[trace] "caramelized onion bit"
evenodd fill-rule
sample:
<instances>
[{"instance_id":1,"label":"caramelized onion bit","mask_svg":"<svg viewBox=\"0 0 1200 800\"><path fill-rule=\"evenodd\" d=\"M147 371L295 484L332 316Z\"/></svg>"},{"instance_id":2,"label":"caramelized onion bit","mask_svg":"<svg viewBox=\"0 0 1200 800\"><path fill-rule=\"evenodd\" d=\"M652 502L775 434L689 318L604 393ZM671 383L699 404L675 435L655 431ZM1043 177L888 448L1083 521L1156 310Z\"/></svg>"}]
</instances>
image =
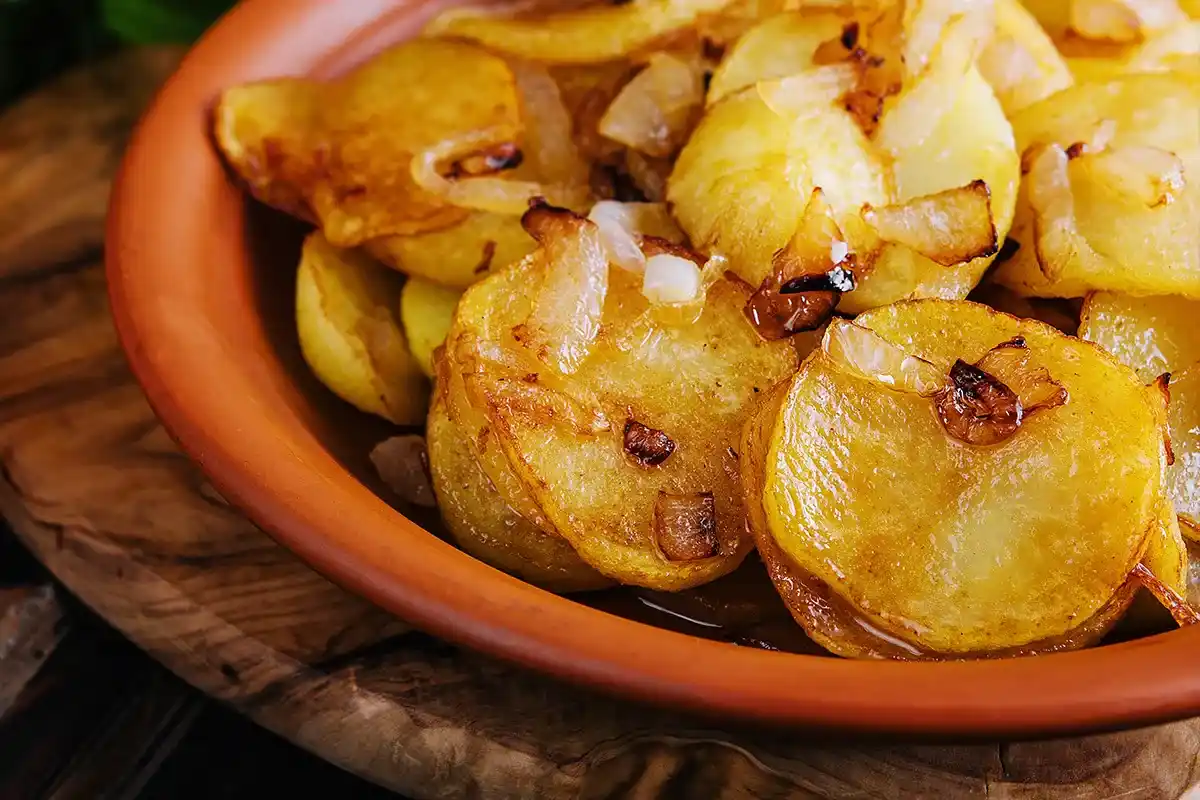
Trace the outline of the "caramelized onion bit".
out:
<instances>
[{"instance_id":1,"label":"caramelized onion bit","mask_svg":"<svg viewBox=\"0 0 1200 800\"><path fill-rule=\"evenodd\" d=\"M1051 409L1065 404L1069 398L1068 392L1062 384L1053 380L1047 369L1028 365L1030 354L1027 344L1023 337L1016 337L994 347L976 363L976 367L991 375L1015 392L1021 403L1023 420L1039 410Z\"/></svg>"},{"instance_id":2,"label":"caramelized onion bit","mask_svg":"<svg viewBox=\"0 0 1200 800\"><path fill-rule=\"evenodd\" d=\"M403 500L415 506L431 508L437 505L429 472L427 452L424 437L417 435L403 435L390 438L379 443L370 453L370 459L381 480Z\"/></svg>"},{"instance_id":3,"label":"caramelized onion bit","mask_svg":"<svg viewBox=\"0 0 1200 800\"><path fill-rule=\"evenodd\" d=\"M959 359L950 369L951 384L935 396L936 409L943 426L952 437L966 444L985 446L1001 443L1015 434L1021 424L1022 408L1019 398L1010 388L983 370Z\"/></svg>"},{"instance_id":4,"label":"caramelized onion bit","mask_svg":"<svg viewBox=\"0 0 1200 800\"><path fill-rule=\"evenodd\" d=\"M655 534L660 549L669 561L694 561L713 557L719 554L719 541L717 537L714 495L710 492L680 495L659 491L655 505Z\"/></svg>"},{"instance_id":5,"label":"caramelized onion bit","mask_svg":"<svg viewBox=\"0 0 1200 800\"><path fill-rule=\"evenodd\" d=\"M875 229L880 238L903 245L943 266L953 266L997 253L999 243L990 204L990 189L983 180L976 180L969 184L876 209L867 204L862 209L863 219Z\"/></svg>"},{"instance_id":6,"label":"caramelized onion bit","mask_svg":"<svg viewBox=\"0 0 1200 800\"><path fill-rule=\"evenodd\" d=\"M778 340L801 332L816 330L831 319L843 293L854 288L853 255L825 200L823 191L818 187L813 193L791 241L772 258L772 271L748 300L743 311L762 338L768 340Z\"/></svg>"},{"instance_id":7,"label":"caramelized onion bit","mask_svg":"<svg viewBox=\"0 0 1200 800\"><path fill-rule=\"evenodd\" d=\"M1132 571L1132 577L1152 594L1166 609L1178 625L1182 627L1191 625L1200 622L1200 613L1193 607L1175 590L1153 574L1151 570L1140 562Z\"/></svg>"},{"instance_id":8,"label":"caramelized onion bit","mask_svg":"<svg viewBox=\"0 0 1200 800\"><path fill-rule=\"evenodd\" d=\"M513 328L514 338L530 349L539 360L564 374L573 373L583 361L599 333L604 304L608 289L608 259L598 228L588 220L568 210L537 202L522 217L522 226L538 242L539 248L532 257L539 260L543 267L543 280L533 292L532 309L527 321Z\"/></svg>"},{"instance_id":9,"label":"caramelized onion bit","mask_svg":"<svg viewBox=\"0 0 1200 800\"><path fill-rule=\"evenodd\" d=\"M623 439L624 451L643 466L659 466L674 452L676 445L663 431L651 428L630 418L625 425Z\"/></svg>"},{"instance_id":10,"label":"caramelized onion bit","mask_svg":"<svg viewBox=\"0 0 1200 800\"><path fill-rule=\"evenodd\" d=\"M869 329L847 320L835 318L830 323L822 340L821 349L836 365L862 377L900 391L915 393L929 398L944 388L944 377L934 365L918 357L910 355Z\"/></svg>"}]
</instances>

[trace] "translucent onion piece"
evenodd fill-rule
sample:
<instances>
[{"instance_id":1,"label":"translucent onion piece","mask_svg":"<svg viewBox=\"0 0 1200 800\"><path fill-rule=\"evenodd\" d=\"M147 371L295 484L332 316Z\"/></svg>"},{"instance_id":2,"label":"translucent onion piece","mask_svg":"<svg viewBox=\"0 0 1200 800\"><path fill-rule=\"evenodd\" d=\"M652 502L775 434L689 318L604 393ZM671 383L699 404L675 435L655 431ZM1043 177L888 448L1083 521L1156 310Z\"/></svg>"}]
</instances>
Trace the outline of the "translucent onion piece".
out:
<instances>
[{"instance_id":1,"label":"translucent onion piece","mask_svg":"<svg viewBox=\"0 0 1200 800\"><path fill-rule=\"evenodd\" d=\"M692 260L675 255L659 254L650 257L646 262L642 291L646 298L655 304L686 304L698 298L702 291L701 271Z\"/></svg>"},{"instance_id":2,"label":"translucent onion piece","mask_svg":"<svg viewBox=\"0 0 1200 800\"><path fill-rule=\"evenodd\" d=\"M1073 80L1071 71L1052 40L1019 0L996 0L996 31L990 42L981 53L976 63L978 70L992 87L1005 111L1009 115L1071 85Z\"/></svg>"},{"instance_id":3,"label":"translucent onion piece","mask_svg":"<svg viewBox=\"0 0 1200 800\"><path fill-rule=\"evenodd\" d=\"M642 238L648 236L658 237L673 243L682 243L685 239L663 203L623 203L616 201L606 200L595 203L588 217L598 227L611 263L626 270L639 274L645 270L646 258L641 245Z\"/></svg>"},{"instance_id":4,"label":"translucent onion piece","mask_svg":"<svg viewBox=\"0 0 1200 800\"><path fill-rule=\"evenodd\" d=\"M1092 175L1100 182L1121 194L1140 198L1151 208L1174 202L1183 191L1185 183L1184 164L1178 156L1160 148L1144 145L1129 145L1082 156L1081 165L1086 163Z\"/></svg>"},{"instance_id":5,"label":"translucent onion piece","mask_svg":"<svg viewBox=\"0 0 1200 800\"><path fill-rule=\"evenodd\" d=\"M773 112L786 119L793 120L814 107L828 107L857 86L859 75L854 65L846 63L814 67L784 78L762 81L756 83L756 90L763 101Z\"/></svg>"},{"instance_id":6,"label":"translucent onion piece","mask_svg":"<svg viewBox=\"0 0 1200 800\"><path fill-rule=\"evenodd\" d=\"M1036 147L1024 158L1030 166L1026 181L1029 203L1034 216L1034 241L1038 263L1047 280L1056 280L1076 258L1099 262L1101 258L1080 233L1077 226L1074 201L1068 170L1069 158L1065 150L1057 144Z\"/></svg>"},{"instance_id":7,"label":"translucent onion piece","mask_svg":"<svg viewBox=\"0 0 1200 800\"><path fill-rule=\"evenodd\" d=\"M1179 7L1176 0L1070 0L1069 18L1071 30L1085 39L1121 43L1136 42L1148 34L1186 21L1186 17Z\"/></svg>"},{"instance_id":8,"label":"translucent onion piece","mask_svg":"<svg viewBox=\"0 0 1200 800\"><path fill-rule=\"evenodd\" d=\"M599 132L604 136L652 157L666 158L672 155L685 141L703 104L704 91L702 74L692 65L669 53L655 53L650 57L649 64L622 89L599 121Z\"/></svg>"},{"instance_id":9,"label":"translucent onion piece","mask_svg":"<svg viewBox=\"0 0 1200 800\"><path fill-rule=\"evenodd\" d=\"M412 177L415 183L423 189L458 207L505 214L519 214L529 208L530 202L539 197L554 205L565 207L577 207L586 203L591 191L585 186L547 186L538 182L514 180L496 177L471 177L454 180L444 177L439 171L440 165L495 146L500 143L495 131L483 130L452 137L414 157L411 166Z\"/></svg>"},{"instance_id":10,"label":"translucent onion piece","mask_svg":"<svg viewBox=\"0 0 1200 800\"><path fill-rule=\"evenodd\" d=\"M908 353L887 341L871 330L844 319L835 318L830 321L821 345L823 353L838 367L864 378L897 390L929 397L941 390L946 384L946 377L931 363Z\"/></svg>"},{"instance_id":11,"label":"translucent onion piece","mask_svg":"<svg viewBox=\"0 0 1200 800\"><path fill-rule=\"evenodd\" d=\"M1023 416L1027 417L1035 412L1064 405L1069 399L1068 393L1061 383L1053 379L1046 368L1029 365L1031 353L1024 339L1019 337L999 344L977 361L976 366L1002 382L1014 392L1021 401Z\"/></svg>"},{"instance_id":12,"label":"translucent onion piece","mask_svg":"<svg viewBox=\"0 0 1200 800\"><path fill-rule=\"evenodd\" d=\"M955 37L977 52L990 36L995 26L995 0L917 0L905 4L905 39L903 53L905 68L909 75L919 75L936 56L937 48L950 46L949 37Z\"/></svg>"},{"instance_id":13,"label":"translucent onion piece","mask_svg":"<svg viewBox=\"0 0 1200 800\"><path fill-rule=\"evenodd\" d=\"M588 186L589 166L580 154L573 137L573 121L565 105L558 86L544 66L515 59L511 63L521 104L526 137L523 153L525 160L540 182L555 185L578 187Z\"/></svg>"},{"instance_id":14,"label":"translucent onion piece","mask_svg":"<svg viewBox=\"0 0 1200 800\"><path fill-rule=\"evenodd\" d=\"M600 329L600 322L608 285L608 261L598 228L589 221L570 212L541 205L528 210L521 221L526 229L539 243L539 250L531 257L540 261L544 279L534 292L532 310L528 319L513 330L514 337L532 352L537 359L564 374L573 373L586 356Z\"/></svg>"},{"instance_id":15,"label":"translucent onion piece","mask_svg":"<svg viewBox=\"0 0 1200 800\"><path fill-rule=\"evenodd\" d=\"M1167 416L1172 448L1175 455L1175 462L1167 471L1168 492L1181 519L1193 526L1185 531L1194 535L1194 527L1200 524L1200 363L1196 363L1172 376L1169 389L1170 401L1167 411Z\"/></svg>"},{"instance_id":16,"label":"translucent onion piece","mask_svg":"<svg viewBox=\"0 0 1200 800\"><path fill-rule=\"evenodd\" d=\"M1173 27L1149 39L1128 56L1124 65L1127 70L1139 72L1200 72L1200 21L1191 21Z\"/></svg>"},{"instance_id":17,"label":"translucent onion piece","mask_svg":"<svg viewBox=\"0 0 1200 800\"><path fill-rule=\"evenodd\" d=\"M526 17L509 17L478 9L453 9L434 19L424 34L455 37L477 42L496 52L554 64L588 64L616 60L630 55L675 31L693 27L701 15L715 13L730 4L731 0L640 0L617 5L602 4Z\"/></svg>"},{"instance_id":18,"label":"translucent onion piece","mask_svg":"<svg viewBox=\"0 0 1200 800\"><path fill-rule=\"evenodd\" d=\"M876 209L867 204L863 210L863 218L884 240L904 245L937 263L948 267L958 265L980 257L994 255L998 250L999 242L990 206L990 191L985 181L977 180L970 184Z\"/></svg>"}]
</instances>

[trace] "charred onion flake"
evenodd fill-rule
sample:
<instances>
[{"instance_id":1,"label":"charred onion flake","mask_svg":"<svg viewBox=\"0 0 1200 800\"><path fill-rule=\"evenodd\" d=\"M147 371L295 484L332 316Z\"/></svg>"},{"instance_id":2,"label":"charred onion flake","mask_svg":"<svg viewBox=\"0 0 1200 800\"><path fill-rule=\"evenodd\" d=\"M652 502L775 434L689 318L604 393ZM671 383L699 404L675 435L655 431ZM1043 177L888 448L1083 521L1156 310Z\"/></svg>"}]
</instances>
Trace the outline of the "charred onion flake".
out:
<instances>
[{"instance_id":1,"label":"charred onion flake","mask_svg":"<svg viewBox=\"0 0 1200 800\"><path fill-rule=\"evenodd\" d=\"M676 445L663 431L651 428L631 418L625 424L623 438L625 452L643 466L659 466L674 452Z\"/></svg>"},{"instance_id":2,"label":"charred onion flake","mask_svg":"<svg viewBox=\"0 0 1200 800\"><path fill-rule=\"evenodd\" d=\"M679 495L660 491L655 502L655 529L658 545L669 561L695 561L713 557L719 554L719 542L717 537L714 495L710 492Z\"/></svg>"}]
</instances>

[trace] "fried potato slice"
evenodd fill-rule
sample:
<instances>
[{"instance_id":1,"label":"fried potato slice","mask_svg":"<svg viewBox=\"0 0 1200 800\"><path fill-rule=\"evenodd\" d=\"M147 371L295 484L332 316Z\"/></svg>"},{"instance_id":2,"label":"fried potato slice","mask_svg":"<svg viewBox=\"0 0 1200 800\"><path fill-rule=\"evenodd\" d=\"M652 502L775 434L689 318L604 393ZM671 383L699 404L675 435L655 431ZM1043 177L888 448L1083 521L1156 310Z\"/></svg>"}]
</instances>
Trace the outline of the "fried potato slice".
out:
<instances>
[{"instance_id":1,"label":"fried potato slice","mask_svg":"<svg viewBox=\"0 0 1200 800\"><path fill-rule=\"evenodd\" d=\"M318 230L305 239L297 275L295 310L298 335L303 356L318 379L337 395L356 407L402 425L418 425L424 420L429 397L429 383L411 352L398 318L400 278L359 251L334 248Z\"/></svg>"},{"instance_id":2,"label":"fried potato slice","mask_svg":"<svg viewBox=\"0 0 1200 800\"><path fill-rule=\"evenodd\" d=\"M453 374L448 383L452 414L479 416L487 444L497 442L520 481L520 491L500 489L501 495L528 493L551 530L557 531L595 569L619 582L670 591L703 584L733 570L751 548L740 500L735 446L752 398L793 371L798 358L788 343L763 343L740 315L748 293L740 283L722 279L709 288L702 316L690 325L664 325L656 322L643 295L640 276L618 269L611 270L599 330L569 375L552 368L512 335L534 310L537 290L560 265L534 256L469 288L460 303L446 348ZM564 217L555 236L590 235L591 222Z\"/></svg>"},{"instance_id":3,"label":"fried potato slice","mask_svg":"<svg viewBox=\"0 0 1200 800\"><path fill-rule=\"evenodd\" d=\"M230 87L220 97L215 114L216 139L226 159L257 198L284 211L317 221L331 244L347 248L383 236L418 233L443 228L463 220L468 212L417 186L409 168L414 157L454 136L483 132L492 144L516 141L522 131L514 74L502 59L468 43L420 38L394 47L338 80L325 82L303 79L281 79Z\"/></svg>"},{"instance_id":4,"label":"fried potato slice","mask_svg":"<svg viewBox=\"0 0 1200 800\"><path fill-rule=\"evenodd\" d=\"M977 68L992 87L1005 113L1010 115L1071 85L1073 81L1072 73L1052 41L1033 16L1018 0L995 0L996 28L993 37L978 58Z\"/></svg>"},{"instance_id":5,"label":"fried potato slice","mask_svg":"<svg viewBox=\"0 0 1200 800\"><path fill-rule=\"evenodd\" d=\"M441 517L460 548L476 558L548 590L563 593L603 588L612 582L585 564L566 541L557 535L546 533L515 512L496 490L465 442L464 431L448 416L440 386L429 413L426 433L431 475Z\"/></svg>"},{"instance_id":6,"label":"fried potato slice","mask_svg":"<svg viewBox=\"0 0 1200 800\"><path fill-rule=\"evenodd\" d=\"M923 256L907 244L885 241L862 220L862 207L895 206L983 180L990 195L991 224L985 227L998 243L1011 223L1019 174L1011 130L988 84L953 47L941 47L927 69L907 80L894 102L885 102L877 127L851 97L871 92L855 85L860 67L837 37L812 49L809 34L796 33L803 45L784 58L811 50L829 65L807 64L802 72L737 91L712 104L677 161L668 185L668 198L682 227L700 250L728 257L732 270L756 287L770 275L772 256L790 240L814 187L822 189L857 263L857 287L842 297L841 308L851 313L914 296L966 297L991 262L996 249L949 268ZM751 33L793 42L786 23L770 19ZM754 79L750 70L759 61L738 58L736 47L728 64L739 65L737 83ZM774 63L764 57L763 68L774 69ZM946 65L955 57L962 71ZM840 46L844 55L830 56Z\"/></svg>"},{"instance_id":7,"label":"fried potato slice","mask_svg":"<svg viewBox=\"0 0 1200 800\"><path fill-rule=\"evenodd\" d=\"M995 279L1026 295L1077 298L1092 290L1118 291L1137 295L1176 294L1200 298L1200 152L1200 82L1169 74L1129 75L1111 81L1080 84L1015 114L1012 124L1029 173L1024 178L1011 235L1021 246L1014 257L998 267Z\"/></svg>"},{"instance_id":8,"label":"fried potato slice","mask_svg":"<svg viewBox=\"0 0 1200 800\"><path fill-rule=\"evenodd\" d=\"M476 42L496 52L551 64L593 64L630 56L671 34L692 27L701 15L714 13L729 4L732 0L640 0L636 3L618 4L601 3L558 11L540 11L514 15L510 12L467 7L448 10L437 17L427 26L425 34L431 36L450 36Z\"/></svg>"},{"instance_id":9,"label":"fried potato slice","mask_svg":"<svg viewBox=\"0 0 1200 800\"><path fill-rule=\"evenodd\" d=\"M382 262L409 275L450 288L465 289L490 270L499 269L524 257L535 249L536 243L521 227L518 216L473 210L463 222L444 229L415 235L385 237L367 242L363 248Z\"/></svg>"},{"instance_id":10,"label":"fried potato slice","mask_svg":"<svg viewBox=\"0 0 1200 800\"><path fill-rule=\"evenodd\" d=\"M400 319L411 351L424 373L431 378L435 375L433 360L434 351L443 344L449 331L457 302L462 293L428 281L410 277L405 283L400 295Z\"/></svg>"},{"instance_id":11,"label":"fried potato slice","mask_svg":"<svg viewBox=\"0 0 1200 800\"><path fill-rule=\"evenodd\" d=\"M838 654L902 657L964 657L1079 647L1097 639L1129 603L1128 576L1145 552L1163 502L1164 449L1161 416L1150 390L1102 350L1037 322L1017 319L967 301L922 300L895 304L863 314L853 324L880 338L882 350L897 349L946 376L957 359L979 363L997 345L1022 337L1028 353L1027 371L1044 370L1069 396L1065 404L1028 413L1008 439L991 446L966 445L951 438L935 413L936 398L919 381L908 388L850 369L824 349L809 357L773 407L769 402L747 426L743 444L743 471L751 478L748 501L759 547L792 611L816 639Z\"/></svg>"},{"instance_id":12,"label":"fried potato slice","mask_svg":"<svg viewBox=\"0 0 1200 800\"><path fill-rule=\"evenodd\" d=\"M1082 309L1079 336L1102 346L1123 363L1137 371L1143 382L1149 383L1165 372L1178 372L1200 360L1200 301L1170 296L1139 297L1113 292L1096 292L1088 295Z\"/></svg>"},{"instance_id":13,"label":"fried potato slice","mask_svg":"<svg viewBox=\"0 0 1200 800\"><path fill-rule=\"evenodd\" d=\"M1185 533L1191 538L1200 541L1200 364L1195 363L1172 377L1169 388L1170 398L1167 415L1171 446L1176 462L1167 471L1168 489L1177 513L1185 524Z\"/></svg>"},{"instance_id":14,"label":"fried potato slice","mask_svg":"<svg viewBox=\"0 0 1200 800\"><path fill-rule=\"evenodd\" d=\"M745 32L727 52L712 76L706 102L711 105L737 91L763 81L786 77L803 71L813 65L816 52L822 45L841 36L849 20L842 14L806 11L785 13L769 17Z\"/></svg>"}]
</instances>

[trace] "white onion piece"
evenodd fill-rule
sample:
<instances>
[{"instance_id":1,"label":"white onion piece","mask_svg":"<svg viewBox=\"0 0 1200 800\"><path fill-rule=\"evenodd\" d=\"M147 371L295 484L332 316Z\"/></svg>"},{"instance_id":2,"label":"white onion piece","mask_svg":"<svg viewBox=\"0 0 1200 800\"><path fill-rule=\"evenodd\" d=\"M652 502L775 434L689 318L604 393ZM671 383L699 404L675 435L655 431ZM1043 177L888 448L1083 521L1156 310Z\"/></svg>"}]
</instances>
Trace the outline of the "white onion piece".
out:
<instances>
[{"instance_id":1,"label":"white onion piece","mask_svg":"<svg viewBox=\"0 0 1200 800\"><path fill-rule=\"evenodd\" d=\"M946 379L930 362L906 353L871 330L844 319L835 317L828 325L821 344L822 350L835 365L862 377L900 391L931 397L944 386Z\"/></svg>"},{"instance_id":2,"label":"white onion piece","mask_svg":"<svg viewBox=\"0 0 1200 800\"><path fill-rule=\"evenodd\" d=\"M626 204L615 201L600 201L594 205L588 217L599 229L610 263L635 274L640 274L645 271L646 259L632 230L632 222Z\"/></svg>"},{"instance_id":3,"label":"white onion piece","mask_svg":"<svg viewBox=\"0 0 1200 800\"><path fill-rule=\"evenodd\" d=\"M995 0L923 0L908 3L905 8L905 36L903 57L906 73L910 76L919 75L928 65L932 55L936 53L940 41L951 32L950 23L957 18L963 20L962 24L956 23L954 35L973 40L974 46L979 48L990 37L995 25Z\"/></svg>"},{"instance_id":4,"label":"white onion piece","mask_svg":"<svg viewBox=\"0 0 1200 800\"><path fill-rule=\"evenodd\" d=\"M606 110L598 125L599 134L646 155L662 158L670 157L684 143L704 99L703 77L695 66L667 53L656 53L650 57L648 65L625 86Z\"/></svg>"},{"instance_id":5,"label":"white onion piece","mask_svg":"<svg viewBox=\"0 0 1200 800\"><path fill-rule=\"evenodd\" d=\"M763 81L756 84L756 91L765 104L776 114L789 120L794 119L813 107L827 107L836 102L844 95L857 87L859 76L855 66L848 63L814 67L787 77Z\"/></svg>"},{"instance_id":6,"label":"white onion piece","mask_svg":"<svg viewBox=\"0 0 1200 800\"><path fill-rule=\"evenodd\" d=\"M653 303L662 304L684 304L692 302L702 295L702 278L700 269L690 259L668 254L658 254L647 259L642 291L645 297Z\"/></svg>"},{"instance_id":7,"label":"white onion piece","mask_svg":"<svg viewBox=\"0 0 1200 800\"><path fill-rule=\"evenodd\" d=\"M1025 159L1029 165L1026 181L1029 204L1034 216L1034 241L1037 258L1042 271L1048 280L1056 280L1075 259L1084 259L1097 264L1101 258L1078 230L1073 195L1068 168L1070 159L1064 149L1055 143L1028 150Z\"/></svg>"},{"instance_id":8,"label":"white onion piece","mask_svg":"<svg viewBox=\"0 0 1200 800\"><path fill-rule=\"evenodd\" d=\"M1152 32L1164 30L1173 25L1185 23L1188 19L1179 7L1177 0L1070 0L1069 25L1074 32L1087 39L1123 43L1135 42Z\"/></svg>"},{"instance_id":9,"label":"white onion piece","mask_svg":"<svg viewBox=\"0 0 1200 800\"><path fill-rule=\"evenodd\" d=\"M543 65L514 59L511 64L520 98L522 117L527 136L523 154L538 180L545 183L567 186L586 186L589 178L589 166L576 147L573 131L574 123L563 101L559 87Z\"/></svg>"},{"instance_id":10,"label":"white onion piece","mask_svg":"<svg viewBox=\"0 0 1200 800\"><path fill-rule=\"evenodd\" d=\"M590 191L586 186L551 186L536 182L515 180L496 177L473 177L451 180L440 174L438 166L504 143L493 131L483 130L468 133L444 141L415 156L411 164L411 176L418 186L456 206L495 213L519 215L528 209L531 199L542 197L552 205L571 208L586 204Z\"/></svg>"},{"instance_id":11,"label":"white onion piece","mask_svg":"<svg viewBox=\"0 0 1200 800\"><path fill-rule=\"evenodd\" d=\"M1192 72L1200 72L1200 19L1175 26L1149 39L1130 55L1126 63L1130 70L1138 72L1164 72L1169 71Z\"/></svg>"}]
</instances>

